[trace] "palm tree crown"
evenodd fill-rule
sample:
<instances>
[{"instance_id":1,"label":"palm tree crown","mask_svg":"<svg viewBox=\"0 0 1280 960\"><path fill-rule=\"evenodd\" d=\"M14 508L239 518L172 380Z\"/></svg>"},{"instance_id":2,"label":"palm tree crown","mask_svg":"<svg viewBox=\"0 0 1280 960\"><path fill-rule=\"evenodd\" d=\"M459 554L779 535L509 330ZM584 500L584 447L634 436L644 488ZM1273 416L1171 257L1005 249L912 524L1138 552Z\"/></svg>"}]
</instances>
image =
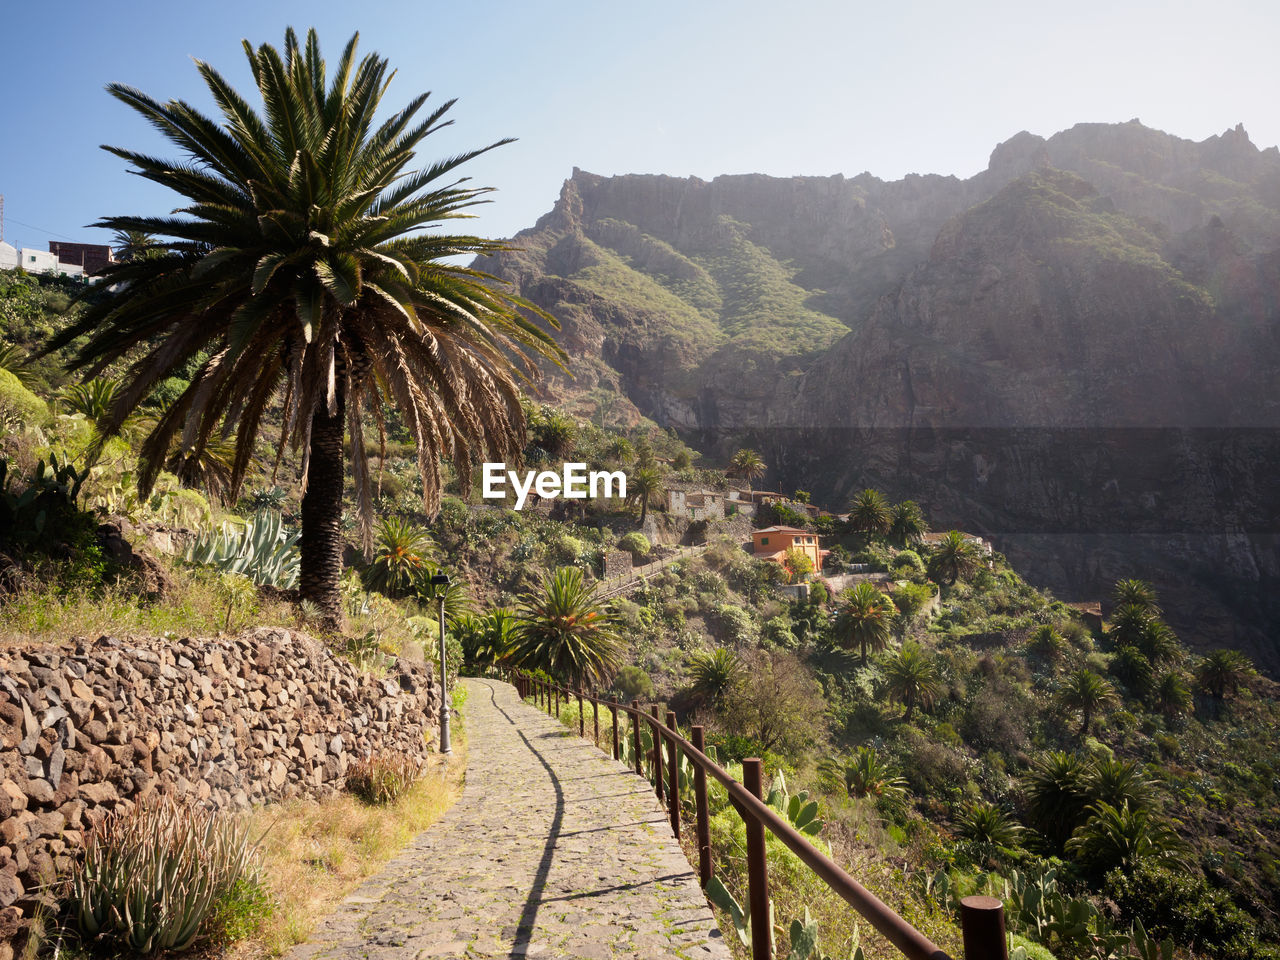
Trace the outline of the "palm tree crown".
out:
<instances>
[{"instance_id":1,"label":"palm tree crown","mask_svg":"<svg viewBox=\"0 0 1280 960\"><path fill-rule=\"evenodd\" d=\"M871 583L865 581L843 592L841 598L842 602L836 624L837 637L842 645L859 646L861 665L866 666L868 650L877 651L884 649L892 632L893 620L896 609L890 599Z\"/></svg>"},{"instance_id":2,"label":"palm tree crown","mask_svg":"<svg viewBox=\"0 0 1280 960\"><path fill-rule=\"evenodd\" d=\"M386 59L371 53L357 62L354 35L329 74L313 30L302 45L290 29L283 49L243 44L263 105L259 112L207 63L196 64L222 116L216 121L179 100L162 103L127 85L111 84L107 90L158 128L187 158L175 162L109 146L141 175L179 192L186 204L172 217L103 217L97 226L164 237L147 255L111 266L80 318L51 341L50 351L86 336L72 364L93 374L120 360L130 364L108 426L116 429L159 383L188 361L202 359L189 387L159 419L142 447L141 487L151 486L176 436L184 453L202 450L215 435L237 436L231 486L243 479L264 414L279 407L284 423L279 440L302 450L302 593L337 621L344 434L349 433L359 518L366 548L372 546L372 494L363 436L366 412L382 431L386 404L396 406L417 445L427 513L437 511L441 484L440 458L450 458L463 485L482 458L519 461L525 433L515 378L535 373L531 353L562 358L546 332L518 311L530 305L504 293L484 275L456 264L456 257L504 250L500 242L422 231L461 216L488 191L452 179L458 166L505 141L445 159L412 173L409 166L424 138L442 127L452 100L419 117L428 95L419 95L376 127L374 121L391 78Z\"/></svg>"},{"instance_id":3,"label":"palm tree crown","mask_svg":"<svg viewBox=\"0 0 1280 960\"><path fill-rule=\"evenodd\" d=\"M757 451L749 448L744 448L737 451L731 461L731 471L736 475L746 480L749 488L752 482L765 473L767 466Z\"/></svg>"},{"instance_id":4,"label":"palm tree crown","mask_svg":"<svg viewBox=\"0 0 1280 960\"><path fill-rule=\"evenodd\" d=\"M594 587L584 582L581 569L566 566L544 581L541 591L524 595L517 611L517 621L511 641L510 658L517 666L532 670L541 669L563 680L580 686L586 683L600 683L616 670L621 656L621 641L614 619L594 597Z\"/></svg>"},{"instance_id":5,"label":"palm tree crown","mask_svg":"<svg viewBox=\"0 0 1280 960\"><path fill-rule=\"evenodd\" d=\"M920 706L926 710L930 709L942 688L942 682L935 663L916 644L906 644L884 663L884 676L889 696L905 705L904 719L909 721L916 706Z\"/></svg>"},{"instance_id":6,"label":"palm tree crown","mask_svg":"<svg viewBox=\"0 0 1280 960\"><path fill-rule=\"evenodd\" d=\"M849 525L855 531L864 535L868 540L882 537L889 532L891 521L890 509L887 500L879 491L868 488L856 497L850 506Z\"/></svg>"}]
</instances>

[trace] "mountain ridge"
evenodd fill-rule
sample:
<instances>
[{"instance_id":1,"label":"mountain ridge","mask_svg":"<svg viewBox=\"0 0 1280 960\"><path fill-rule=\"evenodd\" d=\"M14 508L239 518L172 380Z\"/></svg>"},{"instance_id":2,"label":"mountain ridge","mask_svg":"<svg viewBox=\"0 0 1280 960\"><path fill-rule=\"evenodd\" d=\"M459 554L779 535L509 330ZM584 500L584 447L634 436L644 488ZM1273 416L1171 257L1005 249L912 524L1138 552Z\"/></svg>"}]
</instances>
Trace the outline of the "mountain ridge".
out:
<instances>
[{"instance_id":1,"label":"mountain ridge","mask_svg":"<svg viewBox=\"0 0 1280 960\"><path fill-rule=\"evenodd\" d=\"M552 210L484 266L561 319L578 380L548 376L546 395L589 411L592 392L616 393L626 414L679 430L713 458L745 443L761 448L779 487L803 486L834 505L867 484L922 500L934 515L988 535L1042 581L1072 598L1094 597L1108 578L1150 574L1172 596L1171 616L1195 644L1231 642L1278 669L1276 585L1280 584L1280 494L1265 468L1276 461L1280 407L1271 388L1280 366L1280 150L1258 150L1240 125L1198 143L1130 123L1080 124L1047 138L1022 131L994 148L987 169L968 179L935 175L778 178L749 173L702 179L639 175L606 178L575 169Z\"/></svg>"}]
</instances>

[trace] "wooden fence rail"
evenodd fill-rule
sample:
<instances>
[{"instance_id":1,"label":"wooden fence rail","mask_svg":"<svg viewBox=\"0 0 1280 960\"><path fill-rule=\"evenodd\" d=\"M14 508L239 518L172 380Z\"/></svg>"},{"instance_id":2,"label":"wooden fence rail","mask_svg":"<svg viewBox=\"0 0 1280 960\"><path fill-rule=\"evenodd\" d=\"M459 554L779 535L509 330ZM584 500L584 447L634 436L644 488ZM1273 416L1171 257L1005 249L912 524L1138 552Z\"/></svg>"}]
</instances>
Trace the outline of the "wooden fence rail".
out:
<instances>
[{"instance_id":1,"label":"wooden fence rail","mask_svg":"<svg viewBox=\"0 0 1280 960\"><path fill-rule=\"evenodd\" d=\"M704 753L705 735L702 726L692 726L690 741L678 734L674 713L667 712L664 725L654 704L646 714L636 699L629 706L518 672L506 675L523 698L530 698L550 715L558 716L560 698L578 697L580 734L584 733L583 701L590 702L596 712L595 743L599 744L598 707L610 707L613 716L612 749L614 760L621 760L619 716L630 716L636 774L644 776L647 761L657 798L666 807L675 837L680 837L679 757L684 756L694 767L695 832L700 881L704 889L714 876L706 785L707 776L721 783L747 828L748 894L751 915L753 960L772 960L772 931L769 926L769 896L764 830L771 832L864 919L911 960L952 960L946 953L809 842L763 800L763 764L757 758L744 759L742 784ZM972 896L963 899L960 914L965 960L1009 960L1002 903L994 897ZM646 757L642 750L641 725L649 727L654 748Z\"/></svg>"}]
</instances>

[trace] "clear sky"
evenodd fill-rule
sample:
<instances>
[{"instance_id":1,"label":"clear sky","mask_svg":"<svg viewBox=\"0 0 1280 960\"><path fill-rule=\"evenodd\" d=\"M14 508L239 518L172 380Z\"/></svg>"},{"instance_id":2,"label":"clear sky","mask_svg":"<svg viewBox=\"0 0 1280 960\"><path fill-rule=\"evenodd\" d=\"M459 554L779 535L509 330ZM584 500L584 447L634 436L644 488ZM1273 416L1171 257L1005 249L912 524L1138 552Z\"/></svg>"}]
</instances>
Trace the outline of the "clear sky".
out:
<instances>
[{"instance_id":1,"label":"clear sky","mask_svg":"<svg viewBox=\"0 0 1280 960\"><path fill-rule=\"evenodd\" d=\"M102 215L165 212L173 205L165 191L126 173L125 163L97 149L102 142L174 155L138 116L103 92L110 81L129 83L160 99L179 97L212 108L190 60L209 60L247 94L252 90L239 40L281 44L285 26L318 28L325 54L334 60L352 31L360 30L362 49L383 53L399 71L385 103L395 108L423 89L457 101L454 126L425 142L428 153L444 155L512 135L520 140L470 165L475 183L499 188L472 227L485 236L510 236L548 210L574 165L600 174L657 173L708 178L724 173L876 175L891 180L912 172L970 176L985 167L992 147L1023 129L1046 136L1079 122L1141 120L1148 125L1197 141L1243 122L1258 147L1279 143L1280 3L1270 0L1039 3L1035 1L815 2L609 2L377 0L219 0L206 4L128 0L110 5L64 1L55 5L5 2L0 35L4 97L0 100L0 191L5 197L5 240L43 249L50 238L108 242L108 233L85 226Z\"/></svg>"}]
</instances>

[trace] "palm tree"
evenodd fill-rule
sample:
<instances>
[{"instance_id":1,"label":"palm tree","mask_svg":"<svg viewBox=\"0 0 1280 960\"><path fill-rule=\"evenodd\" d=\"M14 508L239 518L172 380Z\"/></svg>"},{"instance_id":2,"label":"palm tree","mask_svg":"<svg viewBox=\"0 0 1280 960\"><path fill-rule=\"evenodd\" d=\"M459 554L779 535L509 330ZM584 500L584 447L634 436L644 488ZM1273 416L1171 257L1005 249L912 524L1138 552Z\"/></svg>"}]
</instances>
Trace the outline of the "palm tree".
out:
<instances>
[{"instance_id":1,"label":"palm tree","mask_svg":"<svg viewBox=\"0 0 1280 960\"><path fill-rule=\"evenodd\" d=\"M925 710L930 709L942 686L936 666L916 644L905 644L884 663L884 675L889 698L903 704L905 708L903 719L909 722L917 704Z\"/></svg>"},{"instance_id":2,"label":"palm tree","mask_svg":"<svg viewBox=\"0 0 1280 960\"><path fill-rule=\"evenodd\" d=\"M1052 751L1035 762L1021 783L1026 797L1027 820L1047 842L1052 854L1061 854L1065 844L1081 821L1089 800L1086 785L1090 767L1079 755L1058 751Z\"/></svg>"},{"instance_id":3,"label":"palm tree","mask_svg":"<svg viewBox=\"0 0 1280 960\"><path fill-rule=\"evenodd\" d=\"M1154 619L1154 615L1143 605L1129 603L1120 606L1111 614L1108 636L1116 647L1137 645L1141 636L1146 632Z\"/></svg>"},{"instance_id":4,"label":"palm tree","mask_svg":"<svg viewBox=\"0 0 1280 960\"><path fill-rule=\"evenodd\" d=\"M723 699L745 676L744 666L737 654L723 647L719 647L712 651L701 651L694 653L690 659L689 674L692 681L692 691L698 698L714 707L719 705Z\"/></svg>"},{"instance_id":5,"label":"palm tree","mask_svg":"<svg viewBox=\"0 0 1280 960\"><path fill-rule=\"evenodd\" d=\"M1117 696L1109 683L1097 674L1085 667L1069 675L1059 694L1061 705L1067 710L1079 712L1082 719L1079 735L1083 737L1087 735L1093 717L1096 712L1117 702Z\"/></svg>"},{"instance_id":6,"label":"palm tree","mask_svg":"<svg viewBox=\"0 0 1280 960\"><path fill-rule=\"evenodd\" d=\"M1130 807L1127 802L1119 807L1103 802L1089 807L1089 818L1066 843L1066 852L1076 858L1093 874L1098 877L1115 868L1130 872L1140 860L1155 860L1175 864L1184 863L1185 847L1175 831L1147 809Z\"/></svg>"},{"instance_id":7,"label":"palm tree","mask_svg":"<svg viewBox=\"0 0 1280 960\"><path fill-rule=\"evenodd\" d=\"M1145 767L1137 761L1103 757L1095 760L1086 773L1084 783L1085 792L1092 803L1106 803L1118 808L1125 804L1135 810L1153 807L1155 800L1155 784L1146 775Z\"/></svg>"},{"instance_id":8,"label":"palm tree","mask_svg":"<svg viewBox=\"0 0 1280 960\"><path fill-rule=\"evenodd\" d=\"M44 348L46 353L85 338L71 365L93 376L117 361L128 362L124 388L106 424L113 431L167 376L203 356L189 386L158 421L141 448L140 488L149 491L176 435L184 452L204 448L215 434L236 435L233 493L244 478L266 410L282 410L281 447L290 442L302 453L301 595L320 609L326 627L339 627L345 435L348 431L360 529L366 550L373 544L373 503L364 432L366 412L383 430L385 406L396 406L416 445L426 513L439 509L442 457L449 458L464 488L481 460L519 460L526 439L516 379L535 373L532 354L563 359L549 335L519 309L551 319L456 260L506 249L500 242L425 231L462 215L488 191L451 179L459 166L507 140L460 154L411 173L410 163L425 137L441 128L452 101L419 118L426 94L390 115L380 107L390 80L387 61L373 53L357 61L354 35L330 75L313 30L302 46L291 29L283 48L243 46L264 107L259 112L207 63L196 64L221 114L221 123L176 100L163 103L125 85L111 84L108 92L140 113L184 154L174 162L121 148L108 148L141 175L179 192L185 204L174 217L111 216L95 225L166 237L157 254L112 265L87 296L87 309Z\"/></svg>"},{"instance_id":9,"label":"palm tree","mask_svg":"<svg viewBox=\"0 0 1280 960\"><path fill-rule=\"evenodd\" d=\"M749 448L738 449L731 460L730 469L733 474L747 480L749 492L752 482L766 472L767 466L758 452Z\"/></svg>"},{"instance_id":10,"label":"palm tree","mask_svg":"<svg viewBox=\"0 0 1280 960\"><path fill-rule=\"evenodd\" d=\"M906 782L883 760L873 746L864 745L856 748L851 756L843 759L829 758L820 763L819 772L833 788L843 790L849 797L857 799L871 798L879 804L898 805L906 798Z\"/></svg>"},{"instance_id":11,"label":"palm tree","mask_svg":"<svg viewBox=\"0 0 1280 960\"><path fill-rule=\"evenodd\" d=\"M890 512L888 535L891 541L899 546L904 547L921 542L928 528L922 512L918 505L913 500L905 500L893 506Z\"/></svg>"},{"instance_id":12,"label":"palm tree","mask_svg":"<svg viewBox=\"0 0 1280 960\"><path fill-rule=\"evenodd\" d=\"M142 230L130 229L116 230L113 236L114 253L119 261L128 261L158 255L164 251L157 235Z\"/></svg>"},{"instance_id":13,"label":"palm tree","mask_svg":"<svg viewBox=\"0 0 1280 960\"><path fill-rule=\"evenodd\" d=\"M970 843L993 849L1002 853L1011 853L1020 843L1023 829L1006 810L990 802L979 800L970 804L955 822L956 833Z\"/></svg>"},{"instance_id":14,"label":"palm tree","mask_svg":"<svg viewBox=\"0 0 1280 960\"><path fill-rule=\"evenodd\" d=\"M1156 686L1153 698L1153 707L1169 719L1175 719L1187 713L1192 707L1192 696L1190 688L1182 676L1175 672L1170 672L1162 677Z\"/></svg>"},{"instance_id":15,"label":"palm tree","mask_svg":"<svg viewBox=\"0 0 1280 960\"><path fill-rule=\"evenodd\" d=\"M1140 700L1145 700L1152 690L1154 682L1154 669L1150 661L1137 648L1126 646L1119 649L1108 666L1111 674L1119 680L1131 696Z\"/></svg>"},{"instance_id":16,"label":"palm tree","mask_svg":"<svg viewBox=\"0 0 1280 960\"><path fill-rule=\"evenodd\" d=\"M1134 639L1134 646L1155 664L1166 664L1176 662L1182 655L1183 651L1174 632L1169 626L1159 619L1151 619Z\"/></svg>"},{"instance_id":17,"label":"palm tree","mask_svg":"<svg viewBox=\"0 0 1280 960\"><path fill-rule=\"evenodd\" d=\"M551 578L544 578L541 592L524 594L517 610L517 619L510 650L510 659L517 666L531 670L541 670L578 686L590 683L600 683L615 670L620 660L621 640L614 619L594 597L594 588L584 582L581 568L561 567Z\"/></svg>"},{"instance_id":18,"label":"palm tree","mask_svg":"<svg viewBox=\"0 0 1280 960\"><path fill-rule=\"evenodd\" d=\"M401 597L416 593L419 585L428 568L428 561L436 551L434 542L426 531L399 517L391 516L382 520L377 533L374 557L365 575L365 582L368 587L393 597Z\"/></svg>"},{"instance_id":19,"label":"palm tree","mask_svg":"<svg viewBox=\"0 0 1280 960\"><path fill-rule=\"evenodd\" d=\"M952 584L973 574L980 562L977 549L960 531L952 530L938 543L929 562L929 573L940 582Z\"/></svg>"},{"instance_id":20,"label":"palm tree","mask_svg":"<svg viewBox=\"0 0 1280 960\"><path fill-rule=\"evenodd\" d=\"M1121 579L1114 584L1112 598L1117 607L1134 606L1144 610L1151 616L1156 617L1160 616L1162 612L1154 589L1149 582L1138 579Z\"/></svg>"},{"instance_id":21,"label":"palm tree","mask_svg":"<svg viewBox=\"0 0 1280 960\"><path fill-rule=\"evenodd\" d=\"M643 467L636 470L628 479L627 495L629 499L637 500L641 508L639 522L642 526L646 520L650 502L655 498L661 496L663 484L661 475L655 467Z\"/></svg>"},{"instance_id":22,"label":"palm tree","mask_svg":"<svg viewBox=\"0 0 1280 960\"><path fill-rule=\"evenodd\" d=\"M867 665L868 650L878 652L886 646L892 631L896 609L890 599L871 583L864 581L842 593L840 607L836 623L836 635L841 645L847 647L858 645L862 667Z\"/></svg>"},{"instance_id":23,"label":"palm tree","mask_svg":"<svg viewBox=\"0 0 1280 960\"><path fill-rule=\"evenodd\" d=\"M514 613L506 608L498 607L482 616L466 615L454 623L454 631L462 647L465 664L486 673L507 657L516 623Z\"/></svg>"},{"instance_id":24,"label":"palm tree","mask_svg":"<svg viewBox=\"0 0 1280 960\"><path fill-rule=\"evenodd\" d=\"M1219 705L1224 701L1228 693L1235 693L1253 672L1251 663L1247 657L1235 650L1220 649L1211 653L1202 661L1197 670L1197 678L1202 689Z\"/></svg>"},{"instance_id":25,"label":"palm tree","mask_svg":"<svg viewBox=\"0 0 1280 960\"><path fill-rule=\"evenodd\" d=\"M891 518L888 504L885 498L879 491L868 488L856 497L851 504L848 523L851 529L861 534L869 541L886 535L890 529Z\"/></svg>"},{"instance_id":26,"label":"palm tree","mask_svg":"<svg viewBox=\"0 0 1280 960\"><path fill-rule=\"evenodd\" d=\"M1064 639L1052 625L1046 624L1038 627L1029 638L1027 644L1028 652L1047 661L1056 661L1063 654L1066 644Z\"/></svg>"}]
</instances>

